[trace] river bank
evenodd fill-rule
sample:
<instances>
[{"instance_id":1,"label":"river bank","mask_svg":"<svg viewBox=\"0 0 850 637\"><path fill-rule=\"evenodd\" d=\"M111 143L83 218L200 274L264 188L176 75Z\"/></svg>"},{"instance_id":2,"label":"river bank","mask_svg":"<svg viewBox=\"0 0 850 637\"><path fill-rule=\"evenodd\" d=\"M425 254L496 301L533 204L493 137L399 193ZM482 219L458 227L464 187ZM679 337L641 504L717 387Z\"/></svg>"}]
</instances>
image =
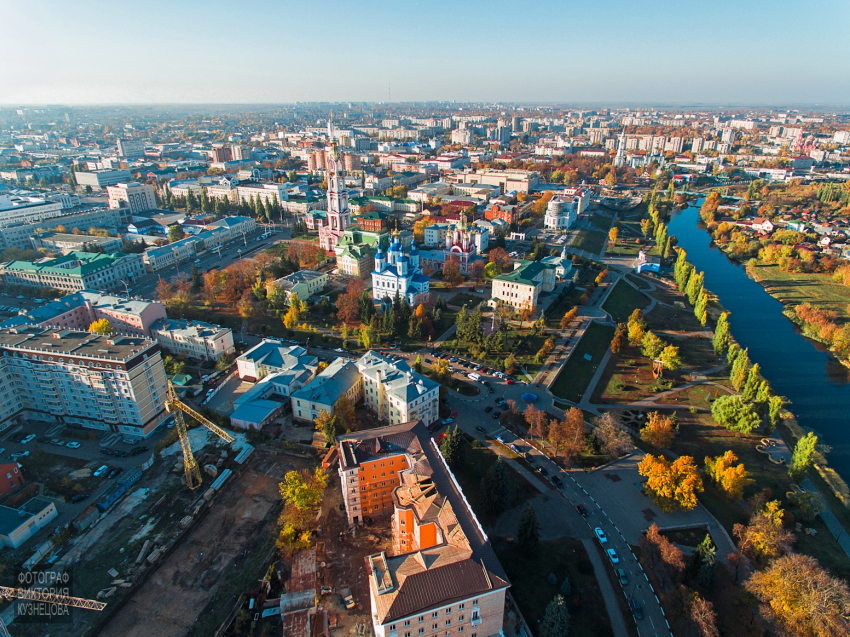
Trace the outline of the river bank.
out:
<instances>
[{"instance_id":1,"label":"river bank","mask_svg":"<svg viewBox=\"0 0 850 637\"><path fill-rule=\"evenodd\" d=\"M797 425L788 428L794 437L804 430L814 430L823 442L830 446L829 461L838 476L845 480L850 473L850 431L846 426L846 414L850 409L850 390L846 369L837 363L831 354L804 337L783 313L784 305L768 293L762 285L747 275L744 267L731 261L714 244L708 232L698 226L699 219L698 208L692 206L672 215L669 234L677 236L678 245L687 250L688 260L705 273L705 287L718 297L720 305L729 310L731 334L741 346L749 349L750 359L760 365L762 373L777 393L787 398L789 410L794 413Z\"/></svg>"}]
</instances>

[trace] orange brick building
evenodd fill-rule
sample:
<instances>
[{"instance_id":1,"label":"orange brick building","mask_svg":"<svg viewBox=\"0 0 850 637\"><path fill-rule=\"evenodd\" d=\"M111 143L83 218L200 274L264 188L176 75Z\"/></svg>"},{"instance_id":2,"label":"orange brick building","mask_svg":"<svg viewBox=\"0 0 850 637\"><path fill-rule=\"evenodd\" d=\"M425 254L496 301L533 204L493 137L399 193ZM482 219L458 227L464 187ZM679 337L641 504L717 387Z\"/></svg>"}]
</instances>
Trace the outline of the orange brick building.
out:
<instances>
[{"instance_id":1,"label":"orange brick building","mask_svg":"<svg viewBox=\"0 0 850 637\"><path fill-rule=\"evenodd\" d=\"M500 219L512 225L515 221L518 221L518 216L516 210L516 206L510 205L501 205L495 204L485 211L485 219L491 221L495 219Z\"/></svg>"},{"instance_id":2,"label":"orange brick building","mask_svg":"<svg viewBox=\"0 0 850 637\"><path fill-rule=\"evenodd\" d=\"M0 464L0 495L7 495L25 483L24 478L20 467L16 461L8 463Z\"/></svg>"}]
</instances>

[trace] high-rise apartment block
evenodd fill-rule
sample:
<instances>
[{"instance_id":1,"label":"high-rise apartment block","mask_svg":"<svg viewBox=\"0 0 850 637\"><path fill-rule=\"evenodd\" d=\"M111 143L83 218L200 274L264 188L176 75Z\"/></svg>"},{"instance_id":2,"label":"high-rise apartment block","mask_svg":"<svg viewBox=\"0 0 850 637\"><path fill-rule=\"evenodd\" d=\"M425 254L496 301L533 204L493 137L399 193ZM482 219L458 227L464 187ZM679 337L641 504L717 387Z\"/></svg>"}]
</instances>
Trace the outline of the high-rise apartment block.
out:
<instances>
[{"instance_id":1,"label":"high-rise apartment block","mask_svg":"<svg viewBox=\"0 0 850 637\"><path fill-rule=\"evenodd\" d=\"M107 186L108 201L110 209L121 209L127 216L157 208L154 187L149 184L143 184L135 182L121 183L112 186Z\"/></svg>"},{"instance_id":2,"label":"high-rise apartment block","mask_svg":"<svg viewBox=\"0 0 850 637\"><path fill-rule=\"evenodd\" d=\"M143 141L137 140L127 140L117 139L117 153L120 157L130 159L144 157L145 153L145 146Z\"/></svg>"},{"instance_id":3,"label":"high-rise apartment block","mask_svg":"<svg viewBox=\"0 0 850 637\"><path fill-rule=\"evenodd\" d=\"M0 330L0 426L19 418L52 422L57 421L79 425L88 428L147 436L165 419L166 378L158 342L139 336L104 336L81 331L50 329L29 325Z\"/></svg>"}]
</instances>

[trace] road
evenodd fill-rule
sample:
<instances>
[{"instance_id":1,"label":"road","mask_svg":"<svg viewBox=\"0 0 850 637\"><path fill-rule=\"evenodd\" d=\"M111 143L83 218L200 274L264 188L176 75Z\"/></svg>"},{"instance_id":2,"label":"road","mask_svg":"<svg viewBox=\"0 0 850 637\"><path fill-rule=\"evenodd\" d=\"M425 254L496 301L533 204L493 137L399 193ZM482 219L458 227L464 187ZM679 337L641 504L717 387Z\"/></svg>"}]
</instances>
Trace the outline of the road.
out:
<instances>
[{"instance_id":1,"label":"road","mask_svg":"<svg viewBox=\"0 0 850 637\"><path fill-rule=\"evenodd\" d=\"M531 392L538 395L537 407L548 410L551 399L547 393L530 384L509 385L497 378L487 378L494 391L490 394L483 393L470 399L450 391L449 406L458 413L455 420L463 432L493 446L496 435L503 439L505 445L515 445L520 452L530 453L532 464L544 468L549 477L556 475L561 479L563 487L554 491L560 497L553 500L569 510L563 513L584 521L585 532L578 539L598 542L593 530L600 527L608 539L603 548L614 548L621 562L616 566L626 571L628 582L624 585L619 583L609 565L605 565L612 585L628 599L635 598L643 609L644 618L635 622L640 636L670 637L670 633L664 613L659 602L621 529L626 520L618 524L598 503L582 483L586 474L582 471L564 472L552 461L527 442L504 428L492 414L501 412L496 406L496 399L515 400L520 408L525 404L519 396L524 392ZM581 517L575 508L580 503L587 511L587 517ZM606 604L611 615L620 615L620 609ZM508 461L521 469L525 468L515 461ZM485 407L494 407L485 417ZM607 556L600 552L600 558L607 562ZM476 426L482 427L487 433L477 431Z\"/></svg>"}]
</instances>

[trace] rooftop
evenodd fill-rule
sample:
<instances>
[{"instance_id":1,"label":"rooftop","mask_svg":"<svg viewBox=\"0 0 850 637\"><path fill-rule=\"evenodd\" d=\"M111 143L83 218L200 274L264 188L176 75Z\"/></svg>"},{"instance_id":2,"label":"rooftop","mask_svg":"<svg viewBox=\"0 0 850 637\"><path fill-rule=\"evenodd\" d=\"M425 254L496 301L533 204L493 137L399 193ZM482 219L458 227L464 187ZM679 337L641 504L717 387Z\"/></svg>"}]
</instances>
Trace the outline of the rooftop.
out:
<instances>
[{"instance_id":1,"label":"rooftop","mask_svg":"<svg viewBox=\"0 0 850 637\"><path fill-rule=\"evenodd\" d=\"M80 277L87 274L113 267L117 261L128 256L122 252L117 252L110 255L106 254L75 251L64 256L51 259L44 259L37 261L12 261L2 266L4 271L36 272L47 275Z\"/></svg>"},{"instance_id":2,"label":"rooftop","mask_svg":"<svg viewBox=\"0 0 850 637\"><path fill-rule=\"evenodd\" d=\"M354 363L342 358L337 358L324 370L303 387L292 394L292 399L300 399L330 405L334 405L344 393L348 391L361 380L357 367Z\"/></svg>"},{"instance_id":3,"label":"rooftop","mask_svg":"<svg viewBox=\"0 0 850 637\"><path fill-rule=\"evenodd\" d=\"M221 326L201 321L194 321L183 319L173 319L165 318L157 321L150 327L153 332L169 332L172 336L176 335L188 339L203 339L214 340L230 332L230 328L222 327Z\"/></svg>"},{"instance_id":4,"label":"rooftop","mask_svg":"<svg viewBox=\"0 0 850 637\"><path fill-rule=\"evenodd\" d=\"M156 343L149 338L134 336L105 336L82 331L51 329L28 325L27 326L7 328L0 330L0 348L18 352L28 357L58 356L61 363L62 355L119 362L126 362L153 347L158 347Z\"/></svg>"}]
</instances>

